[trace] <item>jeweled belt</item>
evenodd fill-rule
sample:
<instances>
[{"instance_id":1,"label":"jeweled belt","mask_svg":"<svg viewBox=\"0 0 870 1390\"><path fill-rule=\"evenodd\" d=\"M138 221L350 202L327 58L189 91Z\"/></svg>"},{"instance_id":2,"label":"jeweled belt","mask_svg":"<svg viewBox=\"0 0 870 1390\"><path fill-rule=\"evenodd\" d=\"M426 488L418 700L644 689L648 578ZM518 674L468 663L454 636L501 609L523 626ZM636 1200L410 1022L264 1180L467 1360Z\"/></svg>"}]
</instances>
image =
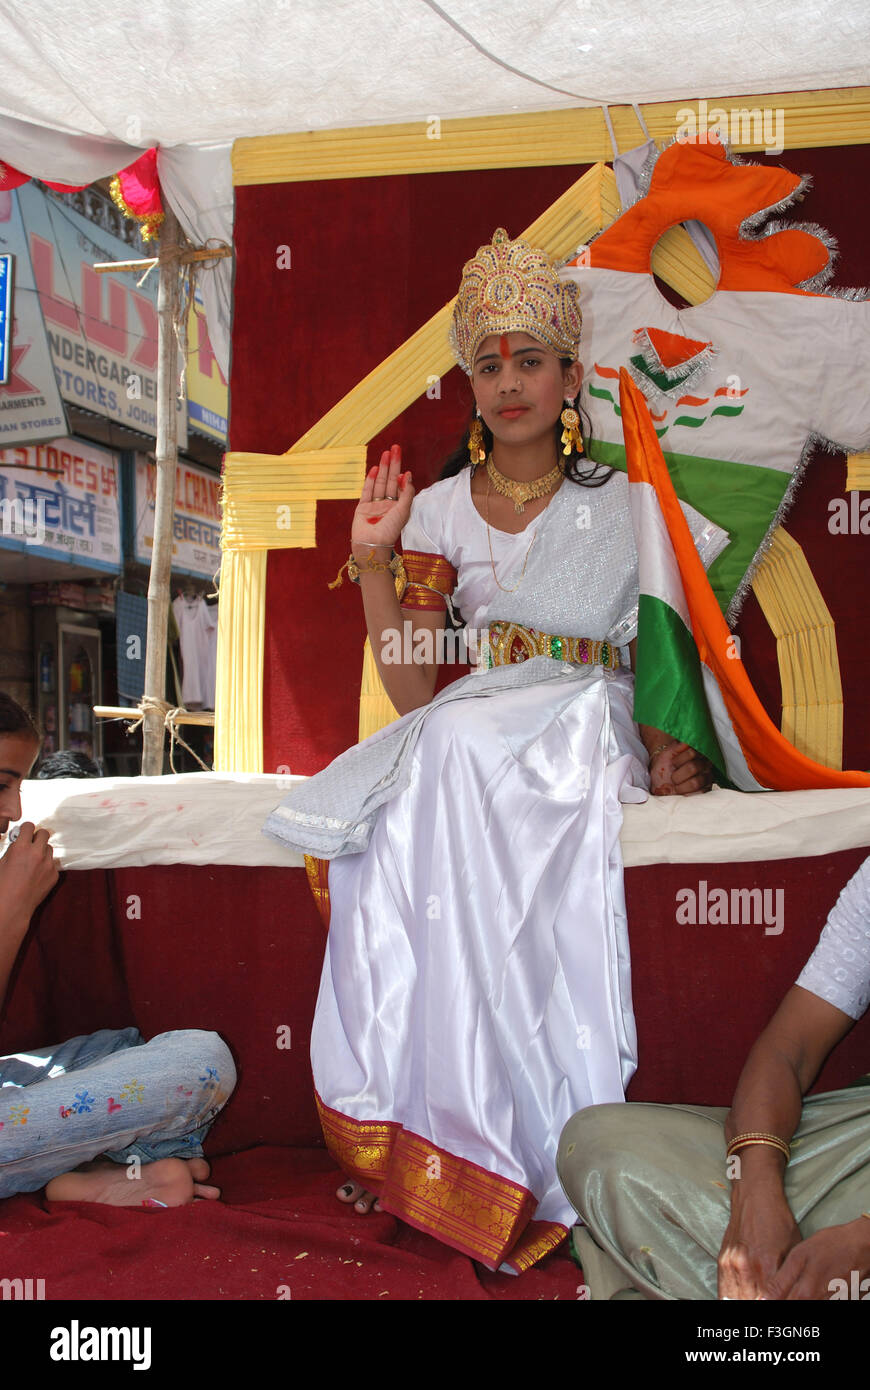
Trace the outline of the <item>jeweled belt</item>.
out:
<instances>
[{"instance_id":1,"label":"jeweled belt","mask_svg":"<svg viewBox=\"0 0 870 1390\"><path fill-rule=\"evenodd\" d=\"M584 665L599 665L612 670L620 666L619 649L605 641L548 634L513 623L499 620L489 625L489 648L485 663L490 667L513 664L541 655L557 660Z\"/></svg>"}]
</instances>

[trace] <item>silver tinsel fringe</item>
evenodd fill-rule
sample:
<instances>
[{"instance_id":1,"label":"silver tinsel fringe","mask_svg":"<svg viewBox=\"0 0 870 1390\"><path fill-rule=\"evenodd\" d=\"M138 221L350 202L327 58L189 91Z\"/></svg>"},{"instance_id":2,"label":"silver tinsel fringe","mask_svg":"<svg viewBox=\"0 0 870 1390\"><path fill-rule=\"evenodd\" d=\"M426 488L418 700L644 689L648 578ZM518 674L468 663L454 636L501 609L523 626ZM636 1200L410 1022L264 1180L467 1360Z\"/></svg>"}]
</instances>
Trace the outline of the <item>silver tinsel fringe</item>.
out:
<instances>
[{"instance_id":1,"label":"silver tinsel fringe","mask_svg":"<svg viewBox=\"0 0 870 1390\"><path fill-rule=\"evenodd\" d=\"M803 175L795 189L778 201L749 215L740 224L738 234L742 240L758 240L758 231L769 219L777 214L788 210L812 188L812 175ZM739 163L747 167L763 168L770 167L739 160L734 157L729 162Z\"/></svg>"},{"instance_id":2,"label":"silver tinsel fringe","mask_svg":"<svg viewBox=\"0 0 870 1390\"><path fill-rule=\"evenodd\" d=\"M819 449L831 454L844 454L849 452L848 447L817 434L810 434L806 440L798 462L792 473L782 500L758 549L731 601L726 612L726 619L730 627L734 626L757 570L772 546L773 533L784 522L794 503L797 492L812 455Z\"/></svg>"},{"instance_id":3,"label":"silver tinsel fringe","mask_svg":"<svg viewBox=\"0 0 870 1390\"><path fill-rule=\"evenodd\" d=\"M814 449L820 441L817 436L809 435L805 443L798 462L792 473L782 500L770 524L766 533L730 602L726 615L727 623L733 628L751 586L755 573L771 548L773 535L778 526L782 524L793 504L798 487Z\"/></svg>"},{"instance_id":4,"label":"silver tinsel fringe","mask_svg":"<svg viewBox=\"0 0 870 1390\"><path fill-rule=\"evenodd\" d=\"M670 393L687 389L708 371L719 351L712 343L708 344L692 359L693 363L692 369L682 376L677 376L683 369L682 364L669 369L663 366L650 340L646 329L642 329L634 340L646 364L650 370L664 376L668 384L663 393L670 398Z\"/></svg>"},{"instance_id":5,"label":"silver tinsel fringe","mask_svg":"<svg viewBox=\"0 0 870 1390\"><path fill-rule=\"evenodd\" d=\"M840 287L835 287L823 290L823 292L826 296L861 302L870 298L870 287L854 287L850 288Z\"/></svg>"}]
</instances>

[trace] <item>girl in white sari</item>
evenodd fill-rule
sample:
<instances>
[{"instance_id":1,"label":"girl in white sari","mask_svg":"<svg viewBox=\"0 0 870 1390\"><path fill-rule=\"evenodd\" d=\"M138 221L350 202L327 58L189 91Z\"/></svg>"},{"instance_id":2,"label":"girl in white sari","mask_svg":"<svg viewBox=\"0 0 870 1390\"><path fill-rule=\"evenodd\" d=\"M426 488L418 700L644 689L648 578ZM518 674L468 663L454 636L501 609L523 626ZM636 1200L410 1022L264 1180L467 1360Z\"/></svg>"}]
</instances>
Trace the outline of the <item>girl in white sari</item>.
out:
<instances>
[{"instance_id":1,"label":"girl in white sari","mask_svg":"<svg viewBox=\"0 0 870 1390\"><path fill-rule=\"evenodd\" d=\"M578 415L580 314L574 284L562 282L543 254L501 232L465 266L451 336L458 359L471 378L478 412L465 443L470 462L416 496L396 446L369 473L352 528L351 576L360 579L369 634L385 687L402 717L298 788L267 821L267 832L329 862L331 925L312 1037L314 1081L327 1145L352 1182L339 1193L364 1212L378 1196L379 1206L490 1266L522 1271L558 1244L575 1218L554 1170L559 1133L572 1113L589 1104L620 1100L637 1063L620 850L621 803L654 792L690 794L710 786L711 768L693 749L633 723L630 651L636 631L636 556L624 475L582 465ZM436 641L448 608L479 634L477 670L434 697ZM728 537L686 508L702 557L709 565ZM401 534L403 567L392 551Z\"/></svg>"}]
</instances>

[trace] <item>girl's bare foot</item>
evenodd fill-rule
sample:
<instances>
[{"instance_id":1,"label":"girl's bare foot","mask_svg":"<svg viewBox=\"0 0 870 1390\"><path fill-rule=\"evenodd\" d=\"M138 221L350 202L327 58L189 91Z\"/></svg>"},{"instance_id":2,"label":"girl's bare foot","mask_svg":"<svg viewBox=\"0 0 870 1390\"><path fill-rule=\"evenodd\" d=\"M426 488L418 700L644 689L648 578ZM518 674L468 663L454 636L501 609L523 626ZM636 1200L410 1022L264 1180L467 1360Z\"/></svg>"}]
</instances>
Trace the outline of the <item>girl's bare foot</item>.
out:
<instances>
[{"instance_id":1,"label":"girl's bare foot","mask_svg":"<svg viewBox=\"0 0 870 1390\"><path fill-rule=\"evenodd\" d=\"M169 1158L139 1166L137 1176L132 1176L129 1167L108 1161L89 1164L51 1180L45 1189L48 1201L81 1201L123 1206L174 1207L188 1203L197 1198L216 1200L220 1195L219 1188L204 1183L210 1173L209 1165L204 1158L189 1159Z\"/></svg>"},{"instance_id":2,"label":"girl's bare foot","mask_svg":"<svg viewBox=\"0 0 870 1390\"><path fill-rule=\"evenodd\" d=\"M372 1208L379 1213L382 1209L375 1193L368 1192L362 1185L349 1180L337 1190L336 1195L341 1202L348 1204L353 1204L356 1211L361 1214L367 1214Z\"/></svg>"}]
</instances>

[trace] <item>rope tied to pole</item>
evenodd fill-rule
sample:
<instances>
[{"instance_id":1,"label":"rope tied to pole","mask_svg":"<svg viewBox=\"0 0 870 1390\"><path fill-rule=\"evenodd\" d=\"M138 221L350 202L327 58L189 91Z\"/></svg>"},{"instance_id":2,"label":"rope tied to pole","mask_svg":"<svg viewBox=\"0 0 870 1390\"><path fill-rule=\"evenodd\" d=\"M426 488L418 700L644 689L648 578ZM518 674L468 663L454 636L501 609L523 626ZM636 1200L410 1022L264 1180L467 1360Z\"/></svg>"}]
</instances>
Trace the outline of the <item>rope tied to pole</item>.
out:
<instances>
[{"instance_id":1,"label":"rope tied to pole","mask_svg":"<svg viewBox=\"0 0 870 1390\"><path fill-rule=\"evenodd\" d=\"M165 700L143 695L136 706L131 709L130 725L127 731L129 736L133 734L144 724L146 713L153 710L159 712L163 720L164 729L169 733L170 739L169 759L172 772L178 775L174 764L175 744L180 744L194 759L204 771L212 771L181 735L178 730L178 725L189 712L182 706L174 706Z\"/></svg>"},{"instance_id":2,"label":"rope tied to pole","mask_svg":"<svg viewBox=\"0 0 870 1390\"><path fill-rule=\"evenodd\" d=\"M180 744L195 760L204 771L212 771L184 739L178 731L177 720L188 712L182 707L174 707L168 709L165 716L164 725L170 736L170 747L169 754L171 771L175 774L174 756L176 742Z\"/></svg>"}]
</instances>

